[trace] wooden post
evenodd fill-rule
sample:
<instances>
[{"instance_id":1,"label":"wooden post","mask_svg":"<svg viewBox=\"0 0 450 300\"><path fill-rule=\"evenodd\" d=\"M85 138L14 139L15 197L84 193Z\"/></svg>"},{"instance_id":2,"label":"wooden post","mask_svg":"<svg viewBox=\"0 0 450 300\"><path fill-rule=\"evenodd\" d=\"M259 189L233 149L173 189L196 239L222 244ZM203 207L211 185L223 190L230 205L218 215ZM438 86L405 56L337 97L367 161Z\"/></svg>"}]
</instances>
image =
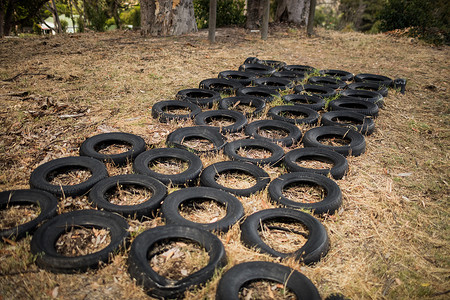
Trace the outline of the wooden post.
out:
<instances>
[{"instance_id":1,"label":"wooden post","mask_svg":"<svg viewBox=\"0 0 450 300\"><path fill-rule=\"evenodd\" d=\"M314 34L313 28L314 26L314 20L316 4L316 0L310 0L310 8L308 18L307 31L307 35L310 36Z\"/></svg>"},{"instance_id":2,"label":"wooden post","mask_svg":"<svg viewBox=\"0 0 450 300\"><path fill-rule=\"evenodd\" d=\"M261 36L262 40L267 40L268 34L268 29L270 13L270 0L264 0L264 9L263 16L262 27Z\"/></svg>"},{"instance_id":3,"label":"wooden post","mask_svg":"<svg viewBox=\"0 0 450 300\"><path fill-rule=\"evenodd\" d=\"M216 20L217 12L217 0L210 0L209 17L209 29L208 38L210 42L211 43L215 43Z\"/></svg>"}]
</instances>

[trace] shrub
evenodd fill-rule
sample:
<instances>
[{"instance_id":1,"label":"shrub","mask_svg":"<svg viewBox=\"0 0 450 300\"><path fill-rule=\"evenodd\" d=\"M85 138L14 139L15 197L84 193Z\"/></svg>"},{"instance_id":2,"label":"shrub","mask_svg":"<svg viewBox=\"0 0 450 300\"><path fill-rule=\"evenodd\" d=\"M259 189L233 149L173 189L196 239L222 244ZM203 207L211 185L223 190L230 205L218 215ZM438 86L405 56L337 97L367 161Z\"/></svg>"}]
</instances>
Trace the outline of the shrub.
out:
<instances>
[{"instance_id":1,"label":"shrub","mask_svg":"<svg viewBox=\"0 0 450 300\"><path fill-rule=\"evenodd\" d=\"M216 26L220 27L228 25L243 25L245 22L244 8L245 4L245 0L217 0L217 15ZM209 0L194 0L194 8L196 19L197 25L199 29L203 28L207 28L209 25L208 21L209 19Z\"/></svg>"},{"instance_id":2,"label":"shrub","mask_svg":"<svg viewBox=\"0 0 450 300\"><path fill-rule=\"evenodd\" d=\"M339 25L342 14L338 14L337 12L330 7L324 6L318 6L316 9L314 19L314 25L323 27L327 29L337 29Z\"/></svg>"},{"instance_id":3,"label":"shrub","mask_svg":"<svg viewBox=\"0 0 450 300\"><path fill-rule=\"evenodd\" d=\"M140 6L138 5L126 11L125 11L120 14L120 18L124 24L131 25L134 27L132 28L136 28L140 27L141 23L140 10Z\"/></svg>"}]
</instances>

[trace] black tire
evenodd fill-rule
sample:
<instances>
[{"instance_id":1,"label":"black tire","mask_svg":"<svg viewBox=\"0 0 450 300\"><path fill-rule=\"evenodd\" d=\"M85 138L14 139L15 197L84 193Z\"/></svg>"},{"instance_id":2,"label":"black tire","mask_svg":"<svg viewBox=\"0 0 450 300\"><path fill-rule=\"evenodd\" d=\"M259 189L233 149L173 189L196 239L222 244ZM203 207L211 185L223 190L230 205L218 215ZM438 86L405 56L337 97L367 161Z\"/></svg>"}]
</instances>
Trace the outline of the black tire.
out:
<instances>
[{"instance_id":1,"label":"black tire","mask_svg":"<svg viewBox=\"0 0 450 300\"><path fill-rule=\"evenodd\" d=\"M241 239L244 245L250 248L256 248L274 257L286 258L291 257L306 264L311 264L319 261L328 252L329 246L329 238L326 230L319 220L307 213L296 210L285 208L276 208L274 209L268 209L259 211L247 217L241 226ZM263 224L269 221L275 221L286 222L295 221L301 223L308 231L307 240L305 244L296 251L289 253L279 252L263 242L259 233Z\"/></svg>"},{"instance_id":2,"label":"black tire","mask_svg":"<svg viewBox=\"0 0 450 300\"><path fill-rule=\"evenodd\" d=\"M250 72L246 72L231 70L226 70L228 71L223 71L218 74L219 79L220 78L225 78L239 83L243 85L244 86L248 86L252 84L253 80L257 78L257 75Z\"/></svg>"},{"instance_id":3,"label":"black tire","mask_svg":"<svg viewBox=\"0 0 450 300\"><path fill-rule=\"evenodd\" d=\"M314 72L315 68L307 65L288 65L282 68L286 71L291 71L296 73L304 75L309 74Z\"/></svg>"},{"instance_id":4,"label":"black tire","mask_svg":"<svg viewBox=\"0 0 450 300\"><path fill-rule=\"evenodd\" d=\"M368 116L377 117L379 113L379 107L375 104L367 101L351 98L345 97L341 97L338 99L336 99L330 102L329 107L331 111L345 110L350 111L357 112Z\"/></svg>"},{"instance_id":5,"label":"black tire","mask_svg":"<svg viewBox=\"0 0 450 300\"><path fill-rule=\"evenodd\" d=\"M192 227L171 225L161 226L150 229L138 235L131 245L128 261L128 269L130 276L136 280L138 285L143 287L144 291L150 296L167 299L171 298L180 297L187 290L208 281L215 273L217 269L225 266L227 261L224 247L221 241L213 234L207 231ZM159 242L170 240L190 240L196 242L208 252L209 256L209 262L205 267L186 277L177 281L170 280L160 275L154 270L151 267L148 256L153 246Z\"/></svg>"},{"instance_id":6,"label":"black tire","mask_svg":"<svg viewBox=\"0 0 450 300\"><path fill-rule=\"evenodd\" d=\"M22 205L33 205L39 208L40 211L37 217L25 223L9 228L0 229L0 242L2 242L4 238L18 240L29 234L32 234L39 225L57 214L57 198L51 194L44 191L30 189L28 190L14 190L4 191L0 193L0 210L6 210L9 206Z\"/></svg>"},{"instance_id":7,"label":"black tire","mask_svg":"<svg viewBox=\"0 0 450 300\"><path fill-rule=\"evenodd\" d=\"M260 64L268 66L277 69L275 70L279 70L282 69L284 66L288 65L284 62L275 60L261 60L259 59L255 62L258 64Z\"/></svg>"},{"instance_id":8,"label":"black tire","mask_svg":"<svg viewBox=\"0 0 450 300\"><path fill-rule=\"evenodd\" d=\"M380 93L372 91L364 90L357 90L347 89L345 90L340 92L341 95L345 97L353 98L370 102L376 104L379 108L383 108L384 106L384 102L383 97Z\"/></svg>"},{"instance_id":9,"label":"black tire","mask_svg":"<svg viewBox=\"0 0 450 300\"><path fill-rule=\"evenodd\" d=\"M94 210L80 210L56 216L45 223L35 232L30 244L31 252L36 258L36 264L41 268L57 273L67 273L84 272L90 269L98 268L101 262L108 262L112 254L117 252L125 243L128 237L128 224L124 218L111 212ZM57 252L55 244L59 237L70 229L80 227L102 229L107 229L111 238L110 244L101 250L87 255L77 256L65 256Z\"/></svg>"},{"instance_id":10,"label":"black tire","mask_svg":"<svg viewBox=\"0 0 450 300\"><path fill-rule=\"evenodd\" d=\"M216 293L216 300L238 300L241 287L250 282L260 280L271 280L279 283L286 287L296 295L296 299L303 300L320 300L321 298L317 289L313 283L305 276L299 272L286 266L277 263L258 261L251 262L246 262L234 266L223 275L219 282Z\"/></svg>"},{"instance_id":11,"label":"black tire","mask_svg":"<svg viewBox=\"0 0 450 300\"><path fill-rule=\"evenodd\" d=\"M215 163L205 168L202 173L200 177L201 185L222 190L236 195L243 196L249 196L263 190L267 185L270 181L270 176L261 168L251 163L244 162L240 161L225 161L221 162ZM217 183L216 178L219 174L233 171L237 171L245 173L250 175L256 178L256 183L252 186L248 188L244 189L239 189L226 187L221 185Z\"/></svg>"},{"instance_id":12,"label":"black tire","mask_svg":"<svg viewBox=\"0 0 450 300\"><path fill-rule=\"evenodd\" d=\"M286 95L282 97L283 101L289 104L299 105L312 109L316 111L322 110L325 106L326 105L326 101L322 98L318 96L313 95L295 94L289 94L291 95Z\"/></svg>"},{"instance_id":13,"label":"black tire","mask_svg":"<svg viewBox=\"0 0 450 300\"><path fill-rule=\"evenodd\" d=\"M322 175L311 172L294 172L292 173L288 173L280 176L271 182L268 189L269 195L272 201L285 207L312 211L313 213L318 215L325 214L334 214L335 212L340 206L342 202L342 194L340 189L336 182ZM296 183L308 183L322 187L325 191L325 196L321 201L313 203L305 203L293 201L283 195L283 190L286 186Z\"/></svg>"},{"instance_id":14,"label":"black tire","mask_svg":"<svg viewBox=\"0 0 450 300\"><path fill-rule=\"evenodd\" d=\"M261 64L257 63L252 63L254 64L244 64L239 67L239 71L247 72L251 72L256 74L260 77L267 77L272 75L276 70L275 68Z\"/></svg>"},{"instance_id":15,"label":"black tire","mask_svg":"<svg viewBox=\"0 0 450 300\"><path fill-rule=\"evenodd\" d=\"M201 110L198 105L190 102L175 100L168 100L166 101L161 101L154 104L152 108L152 114L153 118L157 119L161 122L166 123L170 121L177 120L186 120L193 119L197 114L201 112ZM173 114L165 111L168 109L186 109L190 110L190 113L181 115Z\"/></svg>"},{"instance_id":16,"label":"black tire","mask_svg":"<svg viewBox=\"0 0 450 300\"><path fill-rule=\"evenodd\" d=\"M297 84L301 83L304 79L305 78L305 74L297 73L292 71L288 71L284 70L286 71L281 71L273 73L272 76L272 77L279 78L284 78L290 80L296 84Z\"/></svg>"},{"instance_id":17,"label":"black tire","mask_svg":"<svg viewBox=\"0 0 450 300\"><path fill-rule=\"evenodd\" d=\"M336 180L342 179L347 172L349 167L347 159L342 155L332 150L323 148L318 148L316 147L312 148L309 147L305 148L301 148L295 149L287 153L284 158L284 163L289 172L312 172L320 174L327 176L329 173ZM302 167L295 162L301 160L314 160L334 164L331 168L322 169L318 169L308 168Z\"/></svg>"},{"instance_id":18,"label":"black tire","mask_svg":"<svg viewBox=\"0 0 450 300\"><path fill-rule=\"evenodd\" d=\"M328 76L315 76L308 78L308 83L315 85L321 85L332 88L333 89L342 89L346 87L347 83L334 77Z\"/></svg>"},{"instance_id":19,"label":"black tire","mask_svg":"<svg viewBox=\"0 0 450 300\"><path fill-rule=\"evenodd\" d=\"M337 152L345 156L359 156L365 152L366 144L364 136L360 133L354 130L347 128L335 126L322 126L320 127L312 128L305 133L302 141L305 147L315 147L326 148ZM321 138L325 138L327 137L333 137L342 139L346 139L351 140L349 144L342 146L330 146L322 144L320 141Z\"/></svg>"},{"instance_id":20,"label":"black tire","mask_svg":"<svg viewBox=\"0 0 450 300\"><path fill-rule=\"evenodd\" d=\"M269 165L274 166L278 164L282 161L284 154L284 150L279 146L275 144L265 140L255 139L242 139L240 140L236 140L232 142L227 143L224 149L224 153L228 156L233 160L247 162L252 163L258 165ZM271 156L267 158L263 158L259 159L240 156L237 153L240 148L247 148L260 148L271 152Z\"/></svg>"},{"instance_id":21,"label":"black tire","mask_svg":"<svg viewBox=\"0 0 450 300\"><path fill-rule=\"evenodd\" d=\"M237 91L237 96L251 96L256 97L265 101L265 102L269 102L273 101L275 97L281 97L280 93L274 90L269 89L265 87L244 87L246 88L242 88Z\"/></svg>"},{"instance_id":22,"label":"black tire","mask_svg":"<svg viewBox=\"0 0 450 300\"><path fill-rule=\"evenodd\" d=\"M87 139L81 144L79 152L80 156L87 156L106 162L112 162L113 164L121 166L133 161L136 156L146 150L146 145L144 139L139 136L133 134L121 132L114 132L110 133L105 133L93 136ZM123 143L131 145L131 149L125 152L117 154L103 154L99 153L99 150L106 146L117 144L123 144Z\"/></svg>"},{"instance_id":23,"label":"black tire","mask_svg":"<svg viewBox=\"0 0 450 300\"><path fill-rule=\"evenodd\" d=\"M117 213L127 217L131 217L139 219L145 216L152 217L152 215L160 206L167 194L167 190L166 186L156 179L149 176L137 174L125 174L106 178L96 184L91 190L89 194L89 201L93 203L93 205L104 210ZM111 203L108 199L108 192L115 188L119 187L125 185L133 185L149 189L152 193L150 197L146 201L136 205L120 205Z\"/></svg>"},{"instance_id":24,"label":"black tire","mask_svg":"<svg viewBox=\"0 0 450 300\"><path fill-rule=\"evenodd\" d=\"M235 97L223 98L219 103L219 107L222 109L226 109L230 110L235 106L240 104L249 106L255 108L253 112L249 113L245 113L247 118L259 116L263 111L266 105L265 101L262 99L257 97L249 96L237 96Z\"/></svg>"},{"instance_id":25,"label":"black tire","mask_svg":"<svg viewBox=\"0 0 450 300\"><path fill-rule=\"evenodd\" d=\"M276 106L271 108L268 112L268 116L275 120L283 121L294 124L303 124L314 125L318 123L319 113L316 111L306 107L298 105L283 105L281 106ZM284 113L290 113L295 115L299 117L293 118L288 118L283 116Z\"/></svg>"},{"instance_id":26,"label":"black tire","mask_svg":"<svg viewBox=\"0 0 450 300\"><path fill-rule=\"evenodd\" d=\"M218 102L221 98L220 94L216 91L203 89L185 89L178 91L176 97L178 100L190 102L198 105L204 107L212 108L213 104Z\"/></svg>"},{"instance_id":27,"label":"black tire","mask_svg":"<svg viewBox=\"0 0 450 300\"><path fill-rule=\"evenodd\" d=\"M218 130L208 126L196 126L190 127L179 128L174 131L167 136L166 143L167 147L174 147L183 149L188 150L197 154L204 153L216 152L221 150L224 146L226 142L224 137L222 135ZM210 150L197 150L183 145L183 141L187 138L197 138L203 138L209 140L214 146L214 148Z\"/></svg>"},{"instance_id":28,"label":"black tire","mask_svg":"<svg viewBox=\"0 0 450 300\"><path fill-rule=\"evenodd\" d=\"M256 86L263 87L274 90L278 91L282 91L293 88L293 84L291 80L282 78L272 77L263 77L254 80L254 83Z\"/></svg>"},{"instance_id":29,"label":"black tire","mask_svg":"<svg viewBox=\"0 0 450 300\"><path fill-rule=\"evenodd\" d=\"M256 57L249 57L245 59L244 64L254 64L258 63L259 59Z\"/></svg>"},{"instance_id":30,"label":"black tire","mask_svg":"<svg viewBox=\"0 0 450 300\"><path fill-rule=\"evenodd\" d=\"M349 89L358 90L365 90L374 91L380 93L383 97L387 97L388 95L388 88L375 82L355 82L350 84L346 87Z\"/></svg>"},{"instance_id":31,"label":"black tire","mask_svg":"<svg viewBox=\"0 0 450 300\"><path fill-rule=\"evenodd\" d=\"M233 133L237 132L242 131L247 123L247 119L241 112L225 109L220 110L213 110L205 111L199 114L195 118L195 125L201 125L208 126L216 129L223 133ZM223 127L219 127L209 126L209 122L211 118L221 118L232 119L234 123L230 125Z\"/></svg>"},{"instance_id":32,"label":"black tire","mask_svg":"<svg viewBox=\"0 0 450 300\"><path fill-rule=\"evenodd\" d=\"M134 171L141 174L153 177L167 185L173 185L177 186L182 185L191 185L196 183L203 168L202 161L198 156L191 152L183 149L173 148L155 148L142 153L136 159L133 166ZM172 158L178 159L187 163L189 167L184 171L177 174L165 174L154 171L149 168L150 163L158 159L174 159Z\"/></svg>"},{"instance_id":33,"label":"black tire","mask_svg":"<svg viewBox=\"0 0 450 300\"><path fill-rule=\"evenodd\" d=\"M270 142L279 143L284 146L289 147L299 142L302 137L301 131L298 127L293 124L282 121L276 120L259 120L251 123L246 126L244 132L249 136L251 136L257 139L265 140ZM259 130L264 128L269 129L281 130L285 132L288 132L288 136L284 138L274 139L268 138L261 136L258 132Z\"/></svg>"},{"instance_id":34,"label":"black tire","mask_svg":"<svg viewBox=\"0 0 450 300\"><path fill-rule=\"evenodd\" d=\"M326 70L320 70L319 72L320 74L329 76L333 77L338 78L342 81L349 81L353 80L354 76L355 75L347 71L332 69L328 69Z\"/></svg>"},{"instance_id":35,"label":"black tire","mask_svg":"<svg viewBox=\"0 0 450 300\"><path fill-rule=\"evenodd\" d=\"M164 201L161 209L162 215L166 222L166 224L170 224L193 227L209 231L222 232L226 232L244 216L244 211L242 203L235 197L224 191L208 187L192 187L172 192ZM218 203L222 206L226 207L226 215L219 220L211 223L199 223L193 222L182 217L179 211L180 206L189 201L213 201Z\"/></svg>"},{"instance_id":36,"label":"black tire","mask_svg":"<svg viewBox=\"0 0 450 300\"><path fill-rule=\"evenodd\" d=\"M306 84L304 85L298 85L294 87L294 93L301 94L305 93L321 97L322 98L329 98L335 96L337 93L335 89L319 85Z\"/></svg>"},{"instance_id":37,"label":"black tire","mask_svg":"<svg viewBox=\"0 0 450 300\"><path fill-rule=\"evenodd\" d=\"M374 82L384 86L389 87L393 86L393 81L391 78L381 75L366 73L362 73L360 74L356 74L354 78L355 82Z\"/></svg>"},{"instance_id":38,"label":"black tire","mask_svg":"<svg viewBox=\"0 0 450 300\"><path fill-rule=\"evenodd\" d=\"M109 176L104 163L94 158L83 156L78 157L68 157L56 159L43 164L37 167L31 174L29 182L31 188L47 191L59 197L64 196L77 196L82 195L89 191L97 182ZM73 185L57 185L51 184L49 178L51 173L66 170L72 168L81 168L79 167L89 169L92 175L85 181L81 183Z\"/></svg>"},{"instance_id":39,"label":"black tire","mask_svg":"<svg viewBox=\"0 0 450 300\"><path fill-rule=\"evenodd\" d=\"M321 117L321 124L325 126L339 126L353 129L365 135L370 135L373 133L375 126L374 120L370 117L360 113L352 111L342 110L338 111L325 112Z\"/></svg>"},{"instance_id":40,"label":"black tire","mask_svg":"<svg viewBox=\"0 0 450 300\"><path fill-rule=\"evenodd\" d=\"M241 88L244 86L242 84L236 81L230 80L223 78L209 78L211 79L206 79L201 81L198 88L202 89L213 90L217 92L222 93L230 94L235 93L237 89Z\"/></svg>"}]
</instances>

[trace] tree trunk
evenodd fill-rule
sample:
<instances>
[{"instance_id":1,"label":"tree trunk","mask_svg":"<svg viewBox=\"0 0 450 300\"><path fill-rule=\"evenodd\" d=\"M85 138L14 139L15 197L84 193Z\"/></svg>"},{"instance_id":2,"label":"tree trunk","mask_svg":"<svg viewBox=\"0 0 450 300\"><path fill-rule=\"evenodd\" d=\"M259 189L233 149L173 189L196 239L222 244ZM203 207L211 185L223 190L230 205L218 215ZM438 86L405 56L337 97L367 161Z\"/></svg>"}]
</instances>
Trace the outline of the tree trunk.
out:
<instances>
[{"instance_id":1,"label":"tree trunk","mask_svg":"<svg viewBox=\"0 0 450 300\"><path fill-rule=\"evenodd\" d=\"M61 24L60 21L56 6L55 2L56 1L52 0L52 7L51 11L53 15L53 17L55 21L55 27L57 28L57 32L59 33L63 33L63 29Z\"/></svg>"},{"instance_id":2,"label":"tree trunk","mask_svg":"<svg viewBox=\"0 0 450 300\"><path fill-rule=\"evenodd\" d=\"M209 17L209 29L208 38L211 43L215 43L216 20L217 18L217 0L210 0Z\"/></svg>"},{"instance_id":3,"label":"tree trunk","mask_svg":"<svg viewBox=\"0 0 450 300\"><path fill-rule=\"evenodd\" d=\"M310 0L278 0L278 3L276 13L275 20L281 22L288 22L293 23L297 25L305 26L308 21L309 10L310 4Z\"/></svg>"},{"instance_id":4,"label":"tree trunk","mask_svg":"<svg viewBox=\"0 0 450 300\"><path fill-rule=\"evenodd\" d=\"M264 5L265 1L255 0L248 0L247 3L247 13L246 28L249 29L258 29L261 27L262 23L261 23L263 16L264 9Z\"/></svg>"},{"instance_id":5,"label":"tree trunk","mask_svg":"<svg viewBox=\"0 0 450 300\"><path fill-rule=\"evenodd\" d=\"M0 38L3 38L4 36L4 27L5 15L4 11L5 7L4 8L4 3L0 1Z\"/></svg>"},{"instance_id":6,"label":"tree trunk","mask_svg":"<svg viewBox=\"0 0 450 300\"><path fill-rule=\"evenodd\" d=\"M314 32L313 27L314 29L314 20L316 5L316 0L311 0L307 24L307 34L308 36L312 36Z\"/></svg>"},{"instance_id":7,"label":"tree trunk","mask_svg":"<svg viewBox=\"0 0 450 300\"><path fill-rule=\"evenodd\" d=\"M14 9L16 0L9 0L7 5L6 7L6 11L4 17L4 21L3 34L4 36L8 36L9 35L11 31L13 18L14 14Z\"/></svg>"},{"instance_id":8,"label":"tree trunk","mask_svg":"<svg viewBox=\"0 0 450 300\"><path fill-rule=\"evenodd\" d=\"M194 14L193 0L140 0L141 8L141 34L146 35L158 36L179 35L191 32L197 32L197 27Z\"/></svg>"}]
</instances>

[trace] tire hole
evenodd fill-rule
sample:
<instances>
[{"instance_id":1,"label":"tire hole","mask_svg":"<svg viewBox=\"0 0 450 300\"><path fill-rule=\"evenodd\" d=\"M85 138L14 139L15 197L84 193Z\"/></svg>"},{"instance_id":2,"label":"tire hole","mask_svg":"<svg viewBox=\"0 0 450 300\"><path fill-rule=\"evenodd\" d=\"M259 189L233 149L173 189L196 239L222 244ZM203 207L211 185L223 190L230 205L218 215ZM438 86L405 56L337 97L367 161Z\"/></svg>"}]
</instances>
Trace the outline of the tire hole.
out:
<instances>
[{"instance_id":1,"label":"tire hole","mask_svg":"<svg viewBox=\"0 0 450 300\"><path fill-rule=\"evenodd\" d=\"M40 213L40 209L37 205L29 204L22 205L12 205L0 210L0 230L12 228L26 223L32 220L37 218Z\"/></svg>"},{"instance_id":2,"label":"tire hole","mask_svg":"<svg viewBox=\"0 0 450 300\"><path fill-rule=\"evenodd\" d=\"M313 203L322 201L326 195L326 191L321 187L317 185L309 183L303 183L293 182L295 183L288 184L283 188L282 193L285 197L292 201L303 203Z\"/></svg>"},{"instance_id":3,"label":"tire hole","mask_svg":"<svg viewBox=\"0 0 450 300\"><path fill-rule=\"evenodd\" d=\"M184 115L189 114L192 112L189 108L185 108L177 106L167 106L163 108L163 112L166 113L176 115Z\"/></svg>"},{"instance_id":4,"label":"tire hole","mask_svg":"<svg viewBox=\"0 0 450 300\"><path fill-rule=\"evenodd\" d=\"M95 145L94 150L100 154L105 155L114 155L124 153L132 149L132 145L126 142L122 141L113 141L106 143L102 143Z\"/></svg>"},{"instance_id":5,"label":"tire hole","mask_svg":"<svg viewBox=\"0 0 450 300\"><path fill-rule=\"evenodd\" d=\"M235 189L245 189L249 188L253 186L257 183L257 179L252 175L246 172L242 171L235 171L231 172L226 172L220 173L216 175L215 179L218 184L228 188Z\"/></svg>"},{"instance_id":6,"label":"tire hole","mask_svg":"<svg viewBox=\"0 0 450 300\"><path fill-rule=\"evenodd\" d=\"M171 175L179 174L183 172L188 169L189 165L187 162L180 159L174 158L159 158L154 160L150 161L148 166L151 170L160 174Z\"/></svg>"},{"instance_id":7,"label":"tire hole","mask_svg":"<svg viewBox=\"0 0 450 300\"><path fill-rule=\"evenodd\" d=\"M294 162L299 166L304 168L317 169L330 169L335 165L332 163L328 162L312 158L303 157L298 159Z\"/></svg>"},{"instance_id":8,"label":"tire hole","mask_svg":"<svg viewBox=\"0 0 450 300\"><path fill-rule=\"evenodd\" d=\"M272 152L264 148L255 146L246 146L248 147L243 147L239 148L236 152L238 156L254 159L264 159L268 158L272 156Z\"/></svg>"},{"instance_id":9,"label":"tire hole","mask_svg":"<svg viewBox=\"0 0 450 300\"><path fill-rule=\"evenodd\" d=\"M206 122L208 126L213 126L222 128L228 126L233 125L236 121L236 120L230 117L224 116L217 116L213 117L209 117L205 119L205 123Z\"/></svg>"},{"instance_id":10,"label":"tire hole","mask_svg":"<svg viewBox=\"0 0 450 300\"><path fill-rule=\"evenodd\" d=\"M179 206L180 215L184 218L190 221L197 223L202 223L204 224L217 222L226 216L226 207L220 203L214 201L202 199L190 199L189 201L185 201Z\"/></svg>"},{"instance_id":11,"label":"tire hole","mask_svg":"<svg viewBox=\"0 0 450 300\"><path fill-rule=\"evenodd\" d=\"M256 133L262 137L272 139L279 139L287 137L290 134L284 130L267 127L261 127Z\"/></svg>"},{"instance_id":12,"label":"tire hole","mask_svg":"<svg viewBox=\"0 0 450 300\"><path fill-rule=\"evenodd\" d=\"M338 146L336 147L342 146L346 146L350 144L351 142L351 140L347 138L342 138L337 136L331 135L324 135L320 137L319 136L318 140L321 144L329 146Z\"/></svg>"},{"instance_id":13,"label":"tire hole","mask_svg":"<svg viewBox=\"0 0 450 300\"><path fill-rule=\"evenodd\" d=\"M147 255L147 259L149 260L150 267L160 275L168 279L176 281L180 280L203 268L208 264L209 256L206 250L200 245L192 240L184 239L164 239L157 243L152 247Z\"/></svg>"},{"instance_id":14,"label":"tire hole","mask_svg":"<svg viewBox=\"0 0 450 300\"><path fill-rule=\"evenodd\" d=\"M74 185L79 184L88 180L92 176L92 172L87 168L79 166L75 167L65 167L59 168L53 171L48 174L46 179L50 184L57 185Z\"/></svg>"},{"instance_id":15,"label":"tire hole","mask_svg":"<svg viewBox=\"0 0 450 300\"><path fill-rule=\"evenodd\" d=\"M239 292L239 299L245 300L254 299L264 300L283 299L287 299L292 300L297 298L293 292L288 288L284 284L269 280L254 280L256 281L251 281L242 286Z\"/></svg>"},{"instance_id":16,"label":"tire hole","mask_svg":"<svg viewBox=\"0 0 450 300\"><path fill-rule=\"evenodd\" d=\"M86 255L94 253L99 251L105 248L110 244L111 240L110 232L106 229L103 228L99 229L95 228L79 227L70 227L69 230L62 234L55 243L56 251L60 254L64 256L73 257Z\"/></svg>"},{"instance_id":17,"label":"tire hole","mask_svg":"<svg viewBox=\"0 0 450 300\"><path fill-rule=\"evenodd\" d=\"M213 143L209 140L204 138L198 137L188 137L183 140L182 144L187 147L193 149L197 151L209 151L214 149L215 147Z\"/></svg>"},{"instance_id":18,"label":"tire hole","mask_svg":"<svg viewBox=\"0 0 450 300\"><path fill-rule=\"evenodd\" d=\"M105 194L106 199L111 203L117 205L137 205L142 203L146 201L151 198L153 194L151 190L142 186L138 185L130 184L123 185L118 183L114 188L109 189Z\"/></svg>"}]
</instances>

